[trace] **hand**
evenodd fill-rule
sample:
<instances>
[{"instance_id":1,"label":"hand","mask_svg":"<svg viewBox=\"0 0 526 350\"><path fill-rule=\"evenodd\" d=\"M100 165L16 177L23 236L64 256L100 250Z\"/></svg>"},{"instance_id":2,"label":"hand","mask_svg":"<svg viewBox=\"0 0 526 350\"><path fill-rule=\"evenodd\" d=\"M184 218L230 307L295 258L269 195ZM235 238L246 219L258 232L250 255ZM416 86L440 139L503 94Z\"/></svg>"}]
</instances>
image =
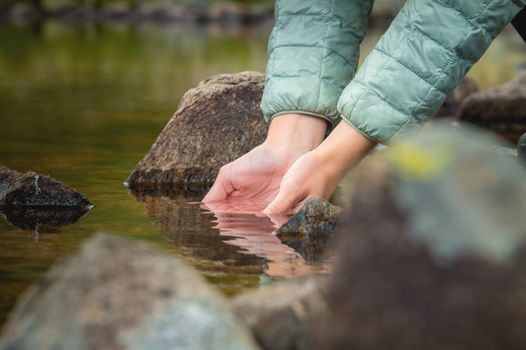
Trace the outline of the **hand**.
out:
<instances>
[{"instance_id":1,"label":"hand","mask_svg":"<svg viewBox=\"0 0 526 350\"><path fill-rule=\"evenodd\" d=\"M231 208L236 207L235 203L243 203L245 211L262 211L274 198L278 192L282 178L297 158L318 146L322 142L326 129L326 121L320 118L297 114L289 114L276 117L272 120L265 142L243 156L221 168L214 184L202 201L208 206L215 206L211 203L229 202Z\"/></svg>"},{"instance_id":2,"label":"hand","mask_svg":"<svg viewBox=\"0 0 526 350\"><path fill-rule=\"evenodd\" d=\"M376 144L362 135L345 122L341 122L326 140L316 149L298 158L283 177L278 194L274 200L265 208L264 213L270 215L293 213L297 211L308 198L317 196L327 199L331 197L339 182L350 169L359 163Z\"/></svg>"}]
</instances>

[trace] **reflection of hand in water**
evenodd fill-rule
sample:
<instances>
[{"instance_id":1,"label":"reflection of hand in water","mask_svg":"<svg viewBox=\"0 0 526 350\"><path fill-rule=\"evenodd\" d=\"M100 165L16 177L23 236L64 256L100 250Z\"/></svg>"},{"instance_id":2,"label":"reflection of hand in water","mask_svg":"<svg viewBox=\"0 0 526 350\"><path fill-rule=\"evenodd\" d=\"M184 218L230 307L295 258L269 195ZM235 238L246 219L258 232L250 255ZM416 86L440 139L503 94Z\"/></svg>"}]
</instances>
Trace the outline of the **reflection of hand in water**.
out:
<instances>
[{"instance_id":1,"label":"reflection of hand in water","mask_svg":"<svg viewBox=\"0 0 526 350\"><path fill-rule=\"evenodd\" d=\"M291 248L280 241L274 234L278 222L282 223L287 217L276 217L271 219L261 213L262 209L260 203L232 200L228 200L220 203L209 203L201 206L204 209L210 210L214 215L216 224L215 228L219 229L221 235L234 238L225 240L225 243L242 248L243 252L265 258L267 261L267 266L266 273L271 276L280 277L288 277L311 272L313 268L307 264L301 256Z\"/></svg>"}]
</instances>

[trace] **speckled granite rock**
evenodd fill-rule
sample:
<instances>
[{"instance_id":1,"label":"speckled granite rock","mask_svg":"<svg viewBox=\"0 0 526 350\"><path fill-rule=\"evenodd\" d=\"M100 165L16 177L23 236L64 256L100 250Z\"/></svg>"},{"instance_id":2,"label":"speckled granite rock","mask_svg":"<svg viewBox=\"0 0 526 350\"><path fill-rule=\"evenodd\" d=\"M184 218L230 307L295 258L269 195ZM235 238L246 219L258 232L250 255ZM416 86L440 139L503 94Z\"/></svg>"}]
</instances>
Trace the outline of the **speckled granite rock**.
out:
<instances>
[{"instance_id":1,"label":"speckled granite rock","mask_svg":"<svg viewBox=\"0 0 526 350\"><path fill-rule=\"evenodd\" d=\"M307 262L321 262L330 258L333 244L333 236L338 226L342 220L342 208L332 204L321 198L310 198L298 212L293 216L276 231L277 237L285 244L291 247L303 257Z\"/></svg>"},{"instance_id":2,"label":"speckled granite rock","mask_svg":"<svg viewBox=\"0 0 526 350\"><path fill-rule=\"evenodd\" d=\"M0 206L5 207L48 208L62 208L87 210L93 206L81 193L57 180L47 176L32 172L28 172L23 174L2 166L0 166Z\"/></svg>"},{"instance_id":3,"label":"speckled granite rock","mask_svg":"<svg viewBox=\"0 0 526 350\"><path fill-rule=\"evenodd\" d=\"M6 325L0 345L0 349L170 349L258 349L249 333L227 309L220 295L211 289L198 273L178 260L142 243L138 243L114 236L98 235L82 246L79 252L56 266L40 284L32 288L22 299Z\"/></svg>"},{"instance_id":4,"label":"speckled granite rock","mask_svg":"<svg viewBox=\"0 0 526 350\"><path fill-rule=\"evenodd\" d=\"M262 94L264 77L260 72L243 72L236 74L225 74L214 76L202 82L195 88L188 91L184 96L178 110L165 127L152 147L127 180L128 186L133 190L142 191L161 188L180 189L204 188L203 192L212 184L221 166L236 159L264 141L267 127L263 120L262 113L259 106Z\"/></svg>"},{"instance_id":5,"label":"speckled granite rock","mask_svg":"<svg viewBox=\"0 0 526 350\"><path fill-rule=\"evenodd\" d=\"M340 235L341 240L338 245L340 252L328 292L331 314L330 321L322 324L322 337L328 349L522 349L526 343L526 227L526 190L525 171L512 159L502 156L490 145L499 141L472 131L463 131L437 127L417 137L401 141L380 157L375 172L364 170L356 186L350 209Z\"/></svg>"},{"instance_id":6,"label":"speckled granite rock","mask_svg":"<svg viewBox=\"0 0 526 350\"><path fill-rule=\"evenodd\" d=\"M459 114L461 120L469 122L505 135L509 140L516 141L526 130L526 73L522 73L514 79L502 85L469 95L462 103Z\"/></svg>"},{"instance_id":7,"label":"speckled granite rock","mask_svg":"<svg viewBox=\"0 0 526 350\"><path fill-rule=\"evenodd\" d=\"M294 349L298 350L323 349L323 344L318 343L319 336L317 329L328 313L328 304L326 298L326 284L327 276L310 276L286 281L279 284L265 287L257 291L245 293L233 299L231 303L231 309L252 331L255 337L263 349L282 350Z\"/></svg>"},{"instance_id":8,"label":"speckled granite rock","mask_svg":"<svg viewBox=\"0 0 526 350\"><path fill-rule=\"evenodd\" d=\"M327 235L332 234L337 226L341 221L342 208L334 205L321 198L314 197L307 200L302 208L277 230L278 235L288 233L302 233L308 235Z\"/></svg>"}]
</instances>

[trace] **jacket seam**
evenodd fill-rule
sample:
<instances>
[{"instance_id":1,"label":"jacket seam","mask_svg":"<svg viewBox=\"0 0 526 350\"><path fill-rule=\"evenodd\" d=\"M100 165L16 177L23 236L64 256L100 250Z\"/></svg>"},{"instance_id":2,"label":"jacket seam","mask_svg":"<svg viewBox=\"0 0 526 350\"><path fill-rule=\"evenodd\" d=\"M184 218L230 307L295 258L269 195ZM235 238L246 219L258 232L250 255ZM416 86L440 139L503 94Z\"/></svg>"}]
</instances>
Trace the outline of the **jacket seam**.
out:
<instances>
[{"instance_id":1,"label":"jacket seam","mask_svg":"<svg viewBox=\"0 0 526 350\"><path fill-rule=\"evenodd\" d=\"M330 14L316 13L297 13L289 12L281 13L280 16L304 16L313 17L334 18L338 19L338 21L352 29L356 31L359 31L364 29L354 25L350 22L339 16L335 14L331 11ZM331 7L332 9L332 4Z\"/></svg>"},{"instance_id":2,"label":"jacket seam","mask_svg":"<svg viewBox=\"0 0 526 350\"><path fill-rule=\"evenodd\" d=\"M349 110L349 114L352 114L352 111L355 110L358 105L363 99L368 89L366 85L363 83L361 83L359 79L355 79L352 81L362 86L362 92L357 96L356 100ZM371 79L376 78L385 68L389 60L385 60L381 66L379 66L373 77L369 78ZM407 21L403 28L400 32L403 33L408 27ZM399 45L396 50L393 54L397 54L400 50L401 45ZM377 49L376 48L381 43L377 43L375 49L374 47L373 51ZM403 40L407 35L407 33L404 33ZM392 24L389 30L393 30ZM385 38L385 32L383 37Z\"/></svg>"},{"instance_id":3,"label":"jacket seam","mask_svg":"<svg viewBox=\"0 0 526 350\"><path fill-rule=\"evenodd\" d=\"M408 116L412 118L414 117L411 114L401 110L399 107L390 102L386 99L381 96L375 89L369 89L369 91L379 98L381 100L387 104L387 105L398 113L404 116ZM362 82L358 81L355 82L361 85L367 89L367 87Z\"/></svg>"},{"instance_id":4,"label":"jacket seam","mask_svg":"<svg viewBox=\"0 0 526 350\"><path fill-rule=\"evenodd\" d=\"M273 47L273 51L280 48L287 47L299 47L312 48L316 48L325 49L330 51L345 61L348 65L352 67L353 66L346 57L339 53L335 50L329 47L322 45L313 45L293 44L281 44L281 45Z\"/></svg>"},{"instance_id":5,"label":"jacket seam","mask_svg":"<svg viewBox=\"0 0 526 350\"><path fill-rule=\"evenodd\" d=\"M434 87L434 85L414 70L409 67L409 66L399 59L393 56L382 50L377 48L376 50L386 56L391 58L405 68L412 73L418 78L422 80L432 87ZM447 94L443 91L435 87L435 89L439 91L444 94Z\"/></svg>"},{"instance_id":6,"label":"jacket seam","mask_svg":"<svg viewBox=\"0 0 526 350\"><path fill-rule=\"evenodd\" d=\"M487 29L483 27L482 27L480 23L478 23L478 19L480 19L480 11L478 15L477 13L476 19L477 17L477 22L475 22L463 12L453 7L446 3L442 0L437 0L437 3L443 7L454 11L458 12L464 20L468 23L472 30L473 29L481 29L492 37L494 37L494 34L492 33ZM489 3L486 8L486 11L488 7L489 9ZM482 8L481 11L483 10Z\"/></svg>"},{"instance_id":7,"label":"jacket seam","mask_svg":"<svg viewBox=\"0 0 526 350\"><path fill-rule=\"evenodd\" d=\"M442 82L443 79L450 66L452 65L455 59L454 54L449 60L444 68L441 72L435 84L434 85L437 85ZM482 16L486 13L489 7L495 0L490 0L479 12L477 16L477 21L479 21ZM419 104L415 108L414 113L421 108L424 103L431 92L433 88L430 88ZM455 46L454 51L456 54L458 48L462 46L471 35L467 35L460 43ZM432 87L436 89L435 86Z\"/></svg>"}]
</instances>

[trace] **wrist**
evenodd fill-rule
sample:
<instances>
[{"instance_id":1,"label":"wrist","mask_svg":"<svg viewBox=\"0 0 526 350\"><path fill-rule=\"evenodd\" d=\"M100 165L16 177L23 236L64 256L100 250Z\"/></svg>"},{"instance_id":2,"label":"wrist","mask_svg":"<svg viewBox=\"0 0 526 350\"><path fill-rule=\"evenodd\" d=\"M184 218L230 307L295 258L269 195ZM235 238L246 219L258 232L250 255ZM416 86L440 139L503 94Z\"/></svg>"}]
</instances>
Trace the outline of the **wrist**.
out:
<instances>
[{"instance_id":1,"label":"wrist","mask_svg":"<svg viewBox=\"0 0 526 350\"><path fill-rule=\"evenodd\" d=\"M347 172L353 168L376 146L375 142L362 135L351 126L344 121L342 121L322 144L314 151L320 159L323 159L324 167L331 177L336 178L342 178Z\"/></svg>"},{"instance_id":2,"label":"wrist","mask_svg":"<svg viewBox=\"0 0 526 350\"><path fill-rule=\"evenodd\" d=\"M322 143L327 129L327 123L324 119L313 116L298 114L283 114L273 118L270 124L266 139L263 144L282 153L295 156L299 156L312 150Z\"/></svg>"}]
</instances>

